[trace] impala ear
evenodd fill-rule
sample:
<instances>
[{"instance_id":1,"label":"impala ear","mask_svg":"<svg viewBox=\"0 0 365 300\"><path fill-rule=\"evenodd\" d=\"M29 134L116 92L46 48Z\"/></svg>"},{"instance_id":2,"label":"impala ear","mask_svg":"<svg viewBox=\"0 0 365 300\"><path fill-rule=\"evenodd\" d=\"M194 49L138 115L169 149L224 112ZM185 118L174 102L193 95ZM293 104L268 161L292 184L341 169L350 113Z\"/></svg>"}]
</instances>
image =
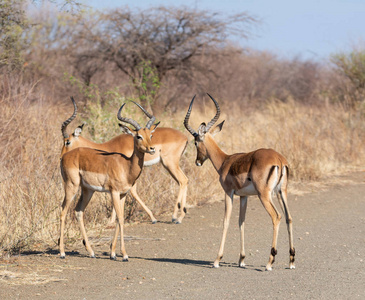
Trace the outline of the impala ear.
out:
<instances>
[{"instance_id":1,"label":"impala ear","mask_svg":"<svg viewBox=\"0 0 365 300\"><path fill-rule=\"evenodd\" d=\"M85 124L84 122L82 125L78 126L75 130L73 134L74 137L78 137L82 132L83 127Z\"/></svg>"},{"instance_id":2,"label":"impala ear","mask_svg":"<svg viewBox=\"0 0 365 300\"><path fill-rule=\"evenodd\" d=\"M204 136L204 135L206 132L206 123L203 122L203 124L202 122L198 129L198 132L199 136Z\"/></svg>"},{"instance_id":3,"label":"impala ear","mask_svg":"<svg viewBox=\"0 0 365 300\"><path fill-rule=\"evenodd\" d=\"M123 133L128 134L133 136L135 135L133 131L134 130L132 130L128 127L122 124L119 124L120 128L121 128Z\"/></svg>"},{"instance_id":4,"label":"impala ear","mask_svg":"<svg viewBox=\"0 0 365 300\"><path fill-rule=\"evenodd\" d=\"M154 126L152 130L151 129L151 133L152 133L156 130L157 126L161 123L159 122L155 124L154 125Z\"/></svg>"},{"instance_id":5,"label":"impala ear","mask_svg":"<svg viewBox=\"0 0 365 300\"><path fill-rule=\"evenodd\" d=\"M210 132L212 135L213 136L221 131L223 127L223 125L225 121L225 120L223 121L219 124Z\"/></svg>"}]
</instances>

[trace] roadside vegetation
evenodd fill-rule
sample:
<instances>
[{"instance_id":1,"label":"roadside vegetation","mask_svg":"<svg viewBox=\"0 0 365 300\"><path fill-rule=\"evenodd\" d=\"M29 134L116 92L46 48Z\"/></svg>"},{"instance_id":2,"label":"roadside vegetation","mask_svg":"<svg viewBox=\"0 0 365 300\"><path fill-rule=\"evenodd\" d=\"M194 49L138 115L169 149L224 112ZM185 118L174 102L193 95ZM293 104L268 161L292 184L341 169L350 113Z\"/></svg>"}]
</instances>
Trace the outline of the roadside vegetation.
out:
<instances>
[{"instance_id":1,"label":"roadside vegetation","mask_svg":"<svg viewBox=\"0 0 365 300\"><path fill-rule=\"evenodd\" d=\"M287 158L291 167L291 181L303 182L316 181L330 175L360 168L365 164L365 48L356 47L349 53L335 53L326 61L303 60L299 57L283 58L268 52L261 52L235 45L230 39L250 39L254 26L260 26L259 19L245 12L230 16L187 8L157 7L153 9L135 11L124 7L117 10L100 12L80 8L76 2L66 1L72 12L33 7L26 9L24 1L5 1L0 4L0 104L2 116L0 120L0 256L27 250L41 250L57 248L60 208L64 195L59 165L62 144L61 125L74 111L69 97L73 95L79 107L78 116L68 127L70 133L80 124L85 123L82 135L96 142L102 142L120 134L116 113L123 102L131 100L139 102L156 116L163 126L177 128L188 135L183 126L183 119L191 98L197 93L196 107L191 117L192 126L197 128L201 122L210 120L216 110L205 93L209 92L221 105L221 120L226 120L222 133L216 137L220 145L227 153L248 152L261 147L272 147ZM172 212L178 189L177 185L161 166L146 167L138 183L138 193L156 216ZM223 199L216 173L208 162L201 169L194 165L196 151L190 142L180 164L189 179L187 205L192 206ZM95 195L85 213L87 229L101 234L111 212L110 195ZM68 243L81 242L78 226L72 208L68 217L66 239ZM148 216L129 198L126 213L129 221L148 221ZM126 112L135 119L142 121L143 115L131 105Z\"/></svg>"}]
</instances>

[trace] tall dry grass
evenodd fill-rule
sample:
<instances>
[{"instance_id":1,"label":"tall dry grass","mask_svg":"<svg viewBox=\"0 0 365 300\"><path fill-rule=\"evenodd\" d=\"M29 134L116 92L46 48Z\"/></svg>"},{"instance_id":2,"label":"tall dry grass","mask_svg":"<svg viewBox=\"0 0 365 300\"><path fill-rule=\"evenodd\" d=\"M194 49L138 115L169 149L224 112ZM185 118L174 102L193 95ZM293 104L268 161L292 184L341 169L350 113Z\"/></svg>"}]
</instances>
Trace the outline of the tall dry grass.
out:
<instances>
[{"instance_id":1,"label":"tall dry grass","mask_svg":"<svg viewBox=\"0 0 365 300\"><path fill-rule=\"evenodd\" d=\"M1 116L0 125L0 256L8 251L45 249L57 247L60 208L64 195L59 167L59 163L62 141L60 128L61 124L72 112L72 106L68 99L63 106L58 106L42 97L34 98L31 85L20 87L0 98ZM291 169L291 180L315 180L323 177L330 173L343 171L365 164L364 146L365 136L364 114L347 112L339 106L330 105L321 107L305 106L293 101L285 103L273 100L255 109L241 106L238 99L233 99L232 105L223 104L221 120L226 119L223 131L215 137L218 143L226 153L241 152L248 152L261 147L272 147L288 158ZM145 168L138 182L138 193L156 216L171 213L177 196L178 187L166 170L161 165ZM189 206L200 205L210 201L223 199L223 192L217 180L218 176L209 161L201 169L194 165L196 152L194 145L190 142L180 164L189 179L187 202ZM98 142L109 139L119 133L115 114L123 98L108 101L103 107L97 103L90 103L85 107L80 106L79 118L68 127L74 128L82 122L87 122L83 135ZM110 196L100 194L94 196L85 213L87 228L101 234L110 212ZM195 129L203 121L208 122L215 113L213 104L206 98L196 100L191 119L191 124ZM173 113L167 113L157 116L162 122L162 126L168 126L176 128L188 135L182 124L186 110ZM72 208L69 213L67 222L66 237L68 243L81 240L76 220ZM131 220L147 220L146 214L137 206L130 202L128 207ZM132 109L128 112L143 123L142 116Z\"/></svg>"}]
</instances>

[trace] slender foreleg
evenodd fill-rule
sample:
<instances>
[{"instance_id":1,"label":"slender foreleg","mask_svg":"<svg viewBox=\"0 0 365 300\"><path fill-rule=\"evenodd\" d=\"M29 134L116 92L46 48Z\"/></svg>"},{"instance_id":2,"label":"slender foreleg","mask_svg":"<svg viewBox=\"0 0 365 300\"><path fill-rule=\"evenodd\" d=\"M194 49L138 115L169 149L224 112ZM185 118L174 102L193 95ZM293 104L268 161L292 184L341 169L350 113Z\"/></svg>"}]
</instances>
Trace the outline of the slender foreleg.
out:
<instances>
[{"instance_id":1,"label":"slender foreleg","mask_svg":"<svg viewBox=\"0 0 365 300\"><path fill-rule=\"evenodd\" d=\"M240 197L240 205L239 224L240 232L241 248L240 252L239 265L240 267L244 267L245 265L244 261L245 257L244 238L244 231L245 219L247 207L247 196L243 196L245 197Z\"/></svg>"},{"instance_id":2,"label":"slender foreleg","mask_svg":"<svg viewBox=\"0 0 365 300\"><path fill-rule=\"evenodd\" d=\"M213 266L217 269L219 267L219 263L223 256L225 242L229 225L230 218L231 216L233 201L233 191L232 191L231 195L225 194L225 209L223 225L223 231L222 238L218 254Z\"/></svg>"}]
</instances>

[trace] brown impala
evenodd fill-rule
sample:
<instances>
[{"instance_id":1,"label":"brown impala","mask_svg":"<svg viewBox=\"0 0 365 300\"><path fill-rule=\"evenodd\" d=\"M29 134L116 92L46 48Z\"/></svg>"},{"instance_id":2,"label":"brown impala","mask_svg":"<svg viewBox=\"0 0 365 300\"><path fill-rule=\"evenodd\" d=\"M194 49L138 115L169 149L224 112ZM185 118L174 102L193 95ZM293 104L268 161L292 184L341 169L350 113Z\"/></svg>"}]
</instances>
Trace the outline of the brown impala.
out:
<instances>
[{"instance_id":1,"label":"brown impala","mask_svg":"<svg viewBox=\"0 0 365 300\"><path fill-rule=\"evenodd\" d=\"M179 192L172 217L172 222L181 223L186 213L186 200L188 179L179 166L179 162L184 151L187 145L188 140L186 136L179 131L172 128L157 128L154 133L153 138L153 144L156 150L154 154L145 156L144 166L149 166L161 162L164 167L180 186ZM98 144L86 139L81 136L82 126L77 127L72 135L67 134L66 130L69 123L76 117L77 107L74 99L71 97L74 107L74 112L72 116L63 123L61 128L64 140L64 144L62 149L61 156L65 153L79 147L85 147L103 150L109 152L118 152L130 156L133 151L133 138L127 134L121 134L106 143ZM156 223L156 219L148 208L139 197L136 190L136 186L133 186L130 193L141 205L150 217L153 223ZM113 212L112 220L114 220L115 213ZM177 216L180 208L180 217ZM145 111L150 118L152 116Z\"/></svg>"},{"instance_id":2,"label":"brown impala","mask_svg":"<svg viewBox=\"0 0 365 300\"><path fill-rule=\"evenodd\" d=\"M118 119L122 122L132 125L135 129L133 130L123 125L126 132L133 136L133 152L131 156L120 153L81 147L64 154L61 159L61 171L64 182L65 192L65 197L62 205L60 233L59 245L61 258L65 258L64 241L64 231L66 214L72 201L75 197L80 186L83 193L79 200L76 207L76 216L80 224L85 246L91 257L95 257L94 252L89 243L83 223L83 211L88 204L94 192L111 192L113 206L117 214L119 226L116 227L115 234L111 247L111 258L116 259L115 251L118 233L120 229L121 233L121 251L123 255L123 260L128 260L128 256L125 250L123 235L124 211L124 206L126 194L132 187L140 175L143 167L145 153L155 154L155 150L151 141L152 134L158 125L157 123L152 130L150 129L156 117L151 116L144 129L135 121L121 116L121 112L125 104L123 104L118 112ZM140 108L146 113L146 111L141 107Z\"/></svg>"},{"instance_id":3,"label":"brown impala","mask_svg":"<svg viewBox=\"0 0 365 300\"><path fill-rule=\"evenodd\" d=\"M293 244L292 221L287 202L287 190L289 170L287 161L282 155L271 149L259 149L249 153L238 153L229 155L222 151L214 140L213 136L222 130L224 121L212 129L213 126L217 121L220 115L220 109L218 103L208 94L216 107L216 115L208 124L202 123L199 127L197 133L189 124L189 120L195 95L191 102L184 121L185 128L194 136L197 152L196 165L202 166L205 160L209 158L218 173L221 185L225 192L225 210L223 226L223 233L218 255L214 263L214 267L219 268L219 263L223 256L224 246L232 210L233 197L236 195L240 196L240 203L239 224L241 235L241 246L239 262L240 268L245 266L244 260L245 256L244 243L244 225L247 206L247 197L251 195L258 195L262 204L271 217L273 225L273 236L271 252L268 264L266 266L266 270L271 270L277 253L277 240L281 216L273 203L272 195L275 191L281 207L285 215L289 237L289 248L290 259L289 266L291 270L295 268L294 262L295 250Z\"/></svg>"}]
</instances>

